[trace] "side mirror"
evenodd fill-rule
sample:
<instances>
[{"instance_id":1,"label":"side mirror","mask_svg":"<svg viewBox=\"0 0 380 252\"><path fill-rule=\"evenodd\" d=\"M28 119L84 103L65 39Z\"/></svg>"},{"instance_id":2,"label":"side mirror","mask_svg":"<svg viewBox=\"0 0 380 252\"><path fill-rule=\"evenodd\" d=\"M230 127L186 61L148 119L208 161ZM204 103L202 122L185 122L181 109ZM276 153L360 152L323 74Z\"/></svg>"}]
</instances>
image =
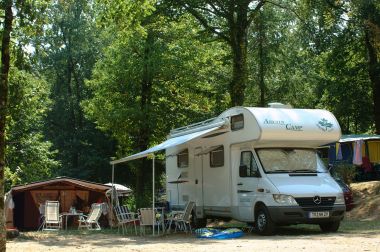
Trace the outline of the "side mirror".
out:
<instances>
[{"instance_id":1,"label":"side mirror","mask_svg":"<svg viewBox=\"0 0 380 252\"><path fill-rule=\"evenodd\" d=\"M239 176L242 177L247 177L247 167L246 165L242 165L240 166L239 167Z\"/></svg>"}]
</instances>

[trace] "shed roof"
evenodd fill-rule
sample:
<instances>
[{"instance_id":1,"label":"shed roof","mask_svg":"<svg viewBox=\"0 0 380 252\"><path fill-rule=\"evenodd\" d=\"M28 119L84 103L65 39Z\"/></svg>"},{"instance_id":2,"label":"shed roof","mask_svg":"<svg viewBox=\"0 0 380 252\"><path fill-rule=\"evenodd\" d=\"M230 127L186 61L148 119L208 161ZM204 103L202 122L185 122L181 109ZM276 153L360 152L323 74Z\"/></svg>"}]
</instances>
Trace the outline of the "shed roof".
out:
<instances>
[{"instance_id":1,"label":"shed roof","mask_svg":"<svg viewBox=\"0 0 380 252\"><path fill-rule=\"evenodd\" d=\"M15 193L38 188L43 187L45 187L45 189L53 189L55 188L49 188L49 186L54 186L54 184L62 184L73 185L80 188L96 191L100 191L104 192L111 188L111 186L106 185L98 183L91 182L74 178L66 177L59 177L51 179L42 181L33 182L28 184L22 185L18 185L11 188L12 192ZM59 188L59 186L57 185L55 189L60 189Z\"/></svg>"}]
</instances>

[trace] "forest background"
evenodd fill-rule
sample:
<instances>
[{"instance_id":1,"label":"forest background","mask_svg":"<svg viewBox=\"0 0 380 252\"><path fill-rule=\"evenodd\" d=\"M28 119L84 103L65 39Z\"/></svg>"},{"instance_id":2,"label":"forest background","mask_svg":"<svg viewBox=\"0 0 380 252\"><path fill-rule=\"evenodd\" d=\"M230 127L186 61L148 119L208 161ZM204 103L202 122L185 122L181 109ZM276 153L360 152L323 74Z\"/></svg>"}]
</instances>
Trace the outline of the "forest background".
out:
<instances>
[{"instance_id":1,"label":"forest background","mask_svg":"<svg viewBox=\"0 0 380 252\"><path fill-rule=\"evenodd\" d=\"M164 140L171 129L213 117L232 106L267 106L267 102L281 102L297 108L322 108L331 111L338 119L344 134L357 133L380 133L380 2L375 0L228 0L115 0L111 1L93 0L1 0L1 25L0 142L0 181L8 191L11 186L61 176L66 176L103 183L109 182L111 178L110 157L121 157L141 151ZM117 167L115 182L129 185L135 191L137 205L142 206L149 200L151 184L150 160L139 160ZM162 162L158 162L159 176L164 170Z\"/></svg>"}]
</instances>

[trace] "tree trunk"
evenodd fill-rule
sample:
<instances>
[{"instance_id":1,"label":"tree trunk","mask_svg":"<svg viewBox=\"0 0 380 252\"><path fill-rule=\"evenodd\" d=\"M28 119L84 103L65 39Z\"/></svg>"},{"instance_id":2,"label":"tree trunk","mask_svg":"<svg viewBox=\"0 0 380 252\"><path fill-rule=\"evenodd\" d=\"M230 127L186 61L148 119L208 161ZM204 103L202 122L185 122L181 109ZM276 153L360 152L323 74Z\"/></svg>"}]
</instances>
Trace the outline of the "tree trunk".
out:
<instances>
[{"instance_id":1,"label":"tree trunk","mask_svg":"<svg viewBox=\"0 0 380 252\"><path fill-rule=\"evenodd\" d=\"M260 15L258 21L258 46L259 74L259 81L260 97L259 106L264 107L265 107L265 63L264 46L265 36L263 15Z\"/></svg>"},{"instance_id":2,"label":"tree trunk","mask_svg":"<svg viewBox=\"0 0 380 252\"><path fill-rule=\"evenodd\" d=\"M229 86L229 91L231 98L231 106L239 106L243 105L245 97L245 94L244 94L248 77L247 64L247 44L241 44L239 45L235 45L231 46L232 51L233 55L233 69L232 80Z\"/></svg>"},{"instance_id":3,"label":"tree trunk","mask_svg":"<svg viewBox=\"0 0 380 252\"><path fill-rule=\"evenodd\" d=\"M72 84L73 65L72 67L71 63L71 55L70 46L68 50L69 56L67 62L67 83L68 101L68 105L70 113L70 118L67 118L68 122L68 126L71 133L70 135L70 139L66 139L69 141L71 148L70 148L72 167L70 167L76 171L78 170L79 160L77 142L78 144L77 135L77 122L75 113L74 96Z\"/></svg>"},{"instance_id":4,"label":"tree trunk","mask_svg":"<svg viewBox=\"0 0 380 252\"><path fill-rule=\"evenodd\" d=\"M236 20L230 21L230 45L233 58L233 67L232 80L229 86L229 91L231 98L231 106L239 106L243 105L245 96L245 91L248 78L247 55L248 39L247 41L248 25L248 20L247 16L248 10L248 5L242 5L238 7L236 15Z\"/></svg>"},{"instance_id":5,"label":"tree trunk","mask_svg":"<svg viewBox=\"0 0 380 252\"><path fill-rule=\"evenodd\" d=\"M76 112L79 109L76 105L77 95L74 91L73 84L73 78L75 67L73 64L72 51L72 39L71 30L66 28L64 23L62 21L61 28L62 38L67 50L66 67L66 75L67 101L67 105L69 112L69 116L70 117L66 118L67 122L67 126L69 130L69 139L65 140L70 144L70 149L71 169L78 172L79 160L79 155L78 138L77 140L78 132L78 126Z\"/></svg>"},{"instance_id":6,"label":"tree trunk","mask_svg":"<svg viewBox=\"0 0 380 252\"><path fill-rule=\"evenodd\" d=\"M10 66L10 34L12 30L13 13L12 12L12 0L3 1L3 5L5 13L4 22L4 28L2 36L1 57L1 72L0 95L0 251L6 251L6 233L4 219L4 179L5 157L5 151L6 147L5 138L6 121L8 100L8 77Z\"/></svg>"},{"instance_id":7,"label":"tree trunk","mask_svg":"<svg viewBox=\"0 0 380 252\"><path fill-rule=\"evenodd\" d=\"M141 96L140 109L141 109L139 130L138 143L137 142L139 151L142 151L148 148L149 144L149 139L151 132L149 121L150 117L150 108L152 95L153 71L152 53L153 49L154 37L152 31L148 30L147 37L145 42L145 46L143 60L143 67L141 87ZM151 173L152 166L148 159L144 159L141 164L141 168L137 168L136 175L136 205L138 208L143 206L144 202L145 190L145 182L146 178L145 174Z\"/></svg>"},{"instance_id":8,"label":"tree trunk","mask_svg":"<svg viewBox=\"0 0 380 252\"><path fill-rule=\"evenodd\" d=\"M378 57L377 59L377 54L376 49L372 41L375 39L371 36L374 36L369 28L365 29L365 41L367 49L368 57L368 71L372 86L373 102L373 109L375 125L375 133L380 135L380 63Z\"/></svg>"}]
</instances>

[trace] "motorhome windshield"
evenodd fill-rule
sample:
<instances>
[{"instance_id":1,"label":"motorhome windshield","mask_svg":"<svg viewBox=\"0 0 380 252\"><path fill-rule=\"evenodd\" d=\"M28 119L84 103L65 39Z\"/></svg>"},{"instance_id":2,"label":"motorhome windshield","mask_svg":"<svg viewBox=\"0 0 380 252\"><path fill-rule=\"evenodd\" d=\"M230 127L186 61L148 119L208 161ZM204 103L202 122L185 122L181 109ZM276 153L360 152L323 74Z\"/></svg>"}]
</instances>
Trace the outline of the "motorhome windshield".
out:
<instances>
[{"instance_id":1,"label":"motorhome windshield","mask_svg":"<svg viewBox=\"0 0 380 252\"><path fill-rule=\"evenodd\" d=\"M304 173L313 172L311 173L320 172L327 172L327 171L323 163L318 156L315 150L311 149L296 149L282 148L274 149L262 149L256 150L262 165L266 173L290 173L297 172Z\"/></svg>"}]
</instances>

